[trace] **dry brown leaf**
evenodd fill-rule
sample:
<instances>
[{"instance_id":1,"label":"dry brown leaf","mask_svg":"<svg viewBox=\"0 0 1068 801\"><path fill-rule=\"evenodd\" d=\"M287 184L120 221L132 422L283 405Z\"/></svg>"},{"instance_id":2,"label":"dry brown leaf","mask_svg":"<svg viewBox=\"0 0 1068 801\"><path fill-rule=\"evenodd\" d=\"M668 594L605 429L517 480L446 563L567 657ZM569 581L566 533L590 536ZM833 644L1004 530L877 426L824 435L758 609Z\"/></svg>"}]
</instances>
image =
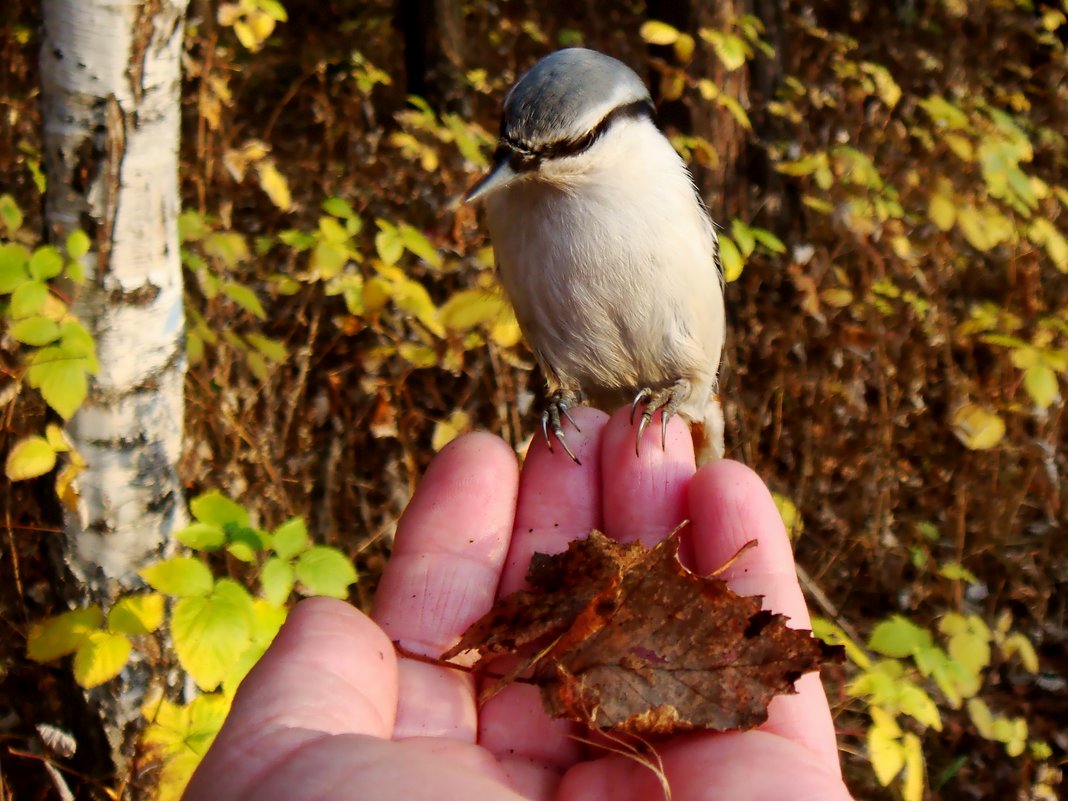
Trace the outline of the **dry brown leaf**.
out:
<instances>
[{"instance_id":1,"label":"dry brown leaf","mask_svg":"<svg viewBox=\"0 0 1068 801\"><path fill-rule=\"evenodd\" d=\"M489 689L492 694L530 669L530 681L540 687L544 706L552 716L574 720L593 728L650 737L695 730L749 729L761 724L767 717L767 705L776 694L792 693L795 680L828 660L841 658L841 650L812 637L810 632L787 628L785 616L762 610L760 597L739 597L721 579L696 575L679 563L677 533L649 550L639 544L622 545L595 531L586 539L573 541L566 552L553 556L535 555L528 578L531 588L505 597L468 629L459 643L441 658L448 659L470 649L479 652L476 672L496 657L523 652L519 666Z\"/></svg>"}]
</instances>

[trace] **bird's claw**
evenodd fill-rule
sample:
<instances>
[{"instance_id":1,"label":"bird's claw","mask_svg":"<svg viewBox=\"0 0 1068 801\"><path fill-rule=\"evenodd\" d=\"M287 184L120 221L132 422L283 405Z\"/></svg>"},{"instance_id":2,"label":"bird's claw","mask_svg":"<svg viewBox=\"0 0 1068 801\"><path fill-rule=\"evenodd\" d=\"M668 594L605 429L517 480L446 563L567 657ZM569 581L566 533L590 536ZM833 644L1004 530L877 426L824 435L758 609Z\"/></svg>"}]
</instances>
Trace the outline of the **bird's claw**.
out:
<instances>
[{"instance_id":1,"label":"bird's claw","mask_svg":"<svg viewBox=\"0 0 1068 801\"><path fill-rule=\"evenodd\" d=\"M640 445L644 432L656 411L661 410L661 428L662 448L666 449L666 435L668 422L688 396L690 391L690 383L685 379L678 379L671 386L655 390L648 387L640 389L632 402L631 419L633 425L636 408L644 402L645 406L638 423L635 442L636 455L640 454Z\"/></svg>"},{"instance_id":2,"label":"bird's claw","mask_svg":"<svg viewBox=\"0 0 1068 801\"><path fill-rule=\"evenodd\" d=\"M569 411L570 407L579 403L579 398L576 393L565 390L556 390L550 397L548 406L542 414L542 426L543 434L550 452L553 452L553 438L555 438L570 458L577 464L581 465L581 462L567 443L562 425L562 418L565 419L581 433L581 429L572 418Z\"/></svg>"}]
</instances>

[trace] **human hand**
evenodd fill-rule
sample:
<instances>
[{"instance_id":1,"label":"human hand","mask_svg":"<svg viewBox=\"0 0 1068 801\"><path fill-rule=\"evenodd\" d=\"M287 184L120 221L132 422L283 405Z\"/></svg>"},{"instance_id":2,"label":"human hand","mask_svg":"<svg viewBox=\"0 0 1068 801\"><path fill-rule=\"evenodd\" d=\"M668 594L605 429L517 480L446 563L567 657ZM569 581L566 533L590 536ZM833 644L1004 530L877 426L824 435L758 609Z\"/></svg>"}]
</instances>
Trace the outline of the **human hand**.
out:
<instances>
[{"instance_id":1,"label":"human hand","mask_svg":"<svg viewBox=\"0 0 1068 801\"><path fill-rule=\"evenodd\" d=\"M241 686L228 719L186 791L185 801L398 799L406 801L554 799L558 801L642 801L663 797L658 781L645 767L580 743L573 724L547 718L534 687L512 684L479 710L471 675L396 656L391 641L432 657L443 652L502 595L520 588L533 552L556 553L595 527L617 539L654 544L687 518L680 555L699 573L712 572L752 539L759 540L722 575L740 595L763 595L765 607L790 616L792 626L809 627L808 613L796 579L790 545L766 486L748 468L731 461L712 462L696 473L690 434L679 420L670 422L666 448L661 450L659 426L650 426L637 457L627 409L612 416L584 407L572 412L582 432L569 427L566 437L583 464L577 465L536 437L520 476L511 449L496 436L472 433L452 442L435 458L400 523L392 557L382 578L371 618L334 599L309 599L295 607L274 643ZM749 732L683 735L658 746L675 801L703 799L847 801L828 703L816 673L797 681L798 694L774 698L766 725Z\"/></svg>"}]
</instances>

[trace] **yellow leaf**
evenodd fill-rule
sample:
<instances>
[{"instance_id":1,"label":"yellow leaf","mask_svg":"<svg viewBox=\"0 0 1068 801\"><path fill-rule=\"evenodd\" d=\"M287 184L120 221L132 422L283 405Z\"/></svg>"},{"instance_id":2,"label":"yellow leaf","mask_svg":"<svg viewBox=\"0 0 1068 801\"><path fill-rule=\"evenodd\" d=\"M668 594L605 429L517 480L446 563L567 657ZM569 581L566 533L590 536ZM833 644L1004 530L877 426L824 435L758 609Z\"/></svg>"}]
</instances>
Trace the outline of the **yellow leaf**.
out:
<instances>
[{"instance_id":1,"label":"yellow leaf","mask_svg":"<svg viewBox=\"0 0 1068 801\"><path fill-rule=\"evenodd\" d=\"M738 279L744 270L745 262L733 240L728 236L721 234L719 238L719 257L723 270L724 280L729 283Z\"/></svg>"},{"instance_id":2,"label":"yellow leaf","mask_svg":"<svg viewBox=\"0 0 1068 801\"><path fill-rule=\"evenodd\" d=\"M56 495L67 509L73 512L77 509L77 503L80 496L72 484L80 473L84 471L86 465L82 462L72 461L63 467L57 474L55 482L55 491Z\"/></svg>"},{"instance_id":3,"label":"yellow leaf","mask_svg":"<svg viewBox=\"0 0 1068 801\"><path fill-rule=\"evenodd\" d=\"M79 685L87 689L98 686L116 677L125 665L132 647L130 640L125 635L102 631L95 631L90 633L79 647L75 655L73 670L74 676Z\"/></svg>"},{"instance_id":4,"label":"yellow leaf","mask_svg":"<svg viewBox=\"0 0 1068 801\"><path fill-rule=\"evenodd\" d=\"M883 725L874 722L868 731L867 740L869 756L875 776L882 786L888 786L905 765L905 758L900 740L901 730L891 718L889 724ZM871 712L882 711L877 707L873 707Z\"/></svg>"},{"instance_id":5,"label":"yellow leaf","mask_svg":"<svg viewBox=\"0 0 1068 801\"><path fill-rule=\"evenodd\" d=\"M804 525L800 512L792 500L788 497L776 492L772 492L773 499L782 519L789 537L792 541L796 541L800 536L803 531Z\"/></svg>"},{"instance_id":6,"label":"yellow leaf","mask_svg":"<svg viewBox=\"0 0 1068 801\"><path fill-rule=\"evenodd\" d=\"M850 289L842 288L830 288L819 293L821 300L826 304L834 308L845 308L852 304L854 296Z\"/></svg>"},{"instance_id":7,"label":"yellow leaf","mask_svg":"<svg viewBox=\"0 0 1068 801\"><path fill-rule=\"evenodd\" d=\"M646 43L656 45L672 45L679 39L680 33L676 28L664 22L653 20L648 20L641 27L639 33L641 37Z\"/></svg>"},{"instance_id":8,"label":"yellow leaf","mask_svg":"<svg viewBox=\"0 0 1068 801\"><path fill-rule=\"evenodd\" d=\"M504 302L500 295L481 289L460 290L452 295L440 308L440 320L447 329L458 331L465 331L497 318L501 313Z\"/></svg>"},{"instance_id":9,"label":"yellow leaf","mask_svg":"<svg viewBox=\"0 0 1068 801\"><path fill-rule=\"evenodd\" d=\"M968 403L959 407L953 414L950 421L954 433L967 448L974 450L985 450L995 447L1005 435L1005 423L999 415L976 404Z\"/></svg>"},{"instance_id":10,"label":"yellow leaf","mask_svg":"<svg viewBox=\"0 0 1068 801\"><path fill-rule=\"evenodd\" d=\"M993 739L993 716L985 702L979 698L972 698L968 700L966 707L973 724L974 724L978 733L986 739Z\"/></svg>"},{"instance_id":11,"label":"yellow leaf","mask_svg":"<svg viewBox=\"0 0 1068 801\"><path fill-rule=\"evenodd\" d=\"M12 448L5 463L5 475L12 481L18 481L38 477L51 471L55 465L56 459L56 452L45 438L37 435L33 435L18 441Z\"/></svg>"},{"instance_id":12,"label":"yellow leaf","mask_svg":"<svg viewBox=\"0 0 1068 801\"><path fill-rule=\"evenodd\" d=\"M961 134L951 132L943 134L943 139L953 152L963 161L970 162L974 160L974 149L971 141Z\"/></svg>"},{"instance_id":13,"label":"yellow leaf","mask_svg":"<svg viewBox=\"0 0 1068 801\"><path fill-rule=\"evenodd\" d=\"M497 320L490 327L490 338L498 345L505 348L512 347L519 343L522 338L522 333L515 315L514 310L510 304L506 304Z\"/></svg>"},{"instance_id":14,"label":"yellow leaf","mask_svg":"<svg viewBox=\"0 0 1068 801\"><path fill-rule=\"evenodd\" d=\"M1023 381L1024 387L1037 406L1043 409L1048 409L1057 398L1059 394L1059 388L1056 374L1049 366L1042 364L1035 364L1027 369L1024 374Z\"/></svg>"},{"instance_id":15,"label":"yellow leaf","mask_svg":"<svg viewBox=\"0 0 1068 801\"><path fill-rule=\"evenodd\" d=\"M289 211L292 206L291 194L285 177L280 173L272 160L267 160L257 164L257 170L261 186L274 205L284 211Z\"/></svg>"},{"instance_id":16,"label":"yellow leaf","mask_svg":"<svg viewBox=\"0 0 1068 801\"><path fill-rule=\"evenodd\" d=\"M431 441L432 448L436 453L458 436L471 428L471 421L469 415L461 410L456 410L445 420L436 422Z\"/></svg>"},{"instance_id":17,"label":"yellow leaf","mask_svg":"<svg viewBox=\"0 0 1068 801\"><path fill-rule=\"evenodd\" d=\"M956 208L952 198L937 190L930 198L928 209L929 219L943 232L948 231L952 228L956 218Z\"/></svg>"},{"instance_id":18,"label":"yellow leaf","mask_svg":"<svg viewBox=\"0 0 1068 801\"><path fill-rule=\"evenodd\" d=\"M141 635L153 632L163 623L165 611L165 599L161 594L155 592L122 597L108 612L108 627L112 632L134 635Z\"/></svg>"},{"instance_id":19,"label":"yellow leaf","mask_svg":"<svg viewBox=\"0 0 1068 801\"><path fill-rule=\"evenodd\" d=\"M103 620L103 613L99 606L95 605L81 609L73 610L42 621L31 628L27 641L27 656L32 660L38 662L48 662L75 652L87 636L93 631L98 630Z\"/></svg>"},{"instance_id":20,"label":"yellow leaf","mask_svg":"<svg viewBox=\"0 0 1068 801\"><path fill-rule=\"evenodd\" d=\"M1039 669L1038 657L1033 645L1023 634L1016 632L1007 637L1001 646L1001 650L1006 659L1010 659L1014 655L1018 655L1021 663L1026 670L1033 674L1037 674Z\"/></svg>"},{"instance_id":21,"label":"yellow leaf","mask_svg":"<svg viewBox=\"0 0 1068 801\"><path fill-rule=\"evenodd\" d=\"M925 781L925 765L920 738L911 732L907 732L902 740L902 744L905 757L905 774L902 795L903 801L923 801Z\"/></svg>"}]
</instances>

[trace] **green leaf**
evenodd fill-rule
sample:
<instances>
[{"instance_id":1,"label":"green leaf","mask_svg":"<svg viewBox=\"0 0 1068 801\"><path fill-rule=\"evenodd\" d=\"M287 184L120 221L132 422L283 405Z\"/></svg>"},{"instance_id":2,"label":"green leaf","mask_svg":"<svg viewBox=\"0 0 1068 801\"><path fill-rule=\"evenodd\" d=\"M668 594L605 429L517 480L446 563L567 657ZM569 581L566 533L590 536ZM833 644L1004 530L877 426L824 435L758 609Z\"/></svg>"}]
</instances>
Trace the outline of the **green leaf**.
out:
<instances>
[{"instance_id":1,"label":"green leaf","mask_svg":"<svg viewBox=\"0 0 1068 801\"><path fill-rule=\"evenodd\" d=\"M868 644L870 649L890 657L901 658L911 655L918 649L929 646L932 640L930 632L914 624L907 619L899 615L894 615L889 620L880 622L873 631Z\"/></svg>"},{"instance_id":2,"label":"green leaf","mask_svg":"<svg viewBox=\"0 0 1068 801\"><path fill-rule=\"evenodd\" d=\"M12 292L8 313L11 318L18 319L39 314L42 310L48 298L48 286L44 283L33 279L22 283Z\"/></svg>"},{"instance_id":3,"label":"green leaf","mask_svg":"<svg viewBox=\"0 0 1068 801\"><path fill-rule=\"evenodd\" d=\"M321 203L321 209L325 212L339 218L347 220L356 218L356 214L348 202L339 197L330 197Z\"/></svg>"},{"instance_id":4,"label":"green leaf","mask_svg":"<svg viewBox=\"0 0 1068 801\"><path fill-rule=\"evenodd\" d=\"M772 253L780 255L786 253L786 247L784 243L771 232L765 229L757 227L750 228L753 236L760 245Z\"/></svg>"},{"instance_id":5,"label":"green leaf","mask_svg":"<svg viewBox=\"0 0 1068 801\"><path fill-rule=\"evenodd\" d=\"M407 223L402 223L399 227L399 232L405 248L436 269L440 269L443 264L443 259L440 253L423 233Z\"/></svg>"},{"instance_id":6,"label":"green leaf","mask_svg":"<svg viewBox=\"0 0 1068 801\"><path fill-rule=\"evenodd\" d=\"M233 282L227 282L222 285L223 294L260 320L265 320L267 315L257 295L250 289L244 285Z\"/></svg>"},{"instance_id":7,"label":"green leaf","mask_svg":"<svg viewBox=\"0 0 1068 801\"><path fill-rule=\"evenodd\" d=\"M230 524L246 527L249 523L249 512L240 504L234 501L217 490L211 490L196 497L190 501L190 509L193 515L198 521L223 526Z\"/></svg>"},{"instance_id":8,"label":"green leaf","mask_svg":"<svg viewBox=\"0 0 1068 801\"><path fill-rule=\"evenodd\" d=\"M960 564L955 562L949 562L942 565L939 569L939 574L944 577L951 580L963 580L970 584L975 585L979 584L979 581L975 574L968 570Z\"/></svg>"},{"instance_id":9,"label":"green leaf","mask_svg":"<svg viewBox=\"0 0 1068 801\"><path fill-rule=\"evenodd\" d=\"M350 258L349 248L344 245L324 239L316 243L309 260L309 270L315 273L322 279L329 279L338 275Z\"/></svg>"},{"instance_id":10,"label":"green leaf","mask_svg":"<svg viewBox=\"0 0 1068 801\"><path fill-rule=\"evenodd\" d=\"M375 246L380 259L387 265L392 265L397 263L403 254L404 248L404 242L399 229L387 221L379 218L376 222L379 230L375 237Z\"/></svg>"},{"instance_id":11,"label":"green leaf","mask_svg":"<svg viewBox=\"0 0 1068 801\"><path fill-rule=\"evenodd\" d=\"M274 557L265 562L260 575L260 582L263 597L272 604L283 605L289 597L295 582L294 569L286 559Z\"/></svg>"},{"instance_id":12,"label":"green leaf","mask_svg":"<svg viewBox=\"0 0 1068 801\"><path fill-rule=\"evenodd\" d=\"M271 543L269 535L265 532L246 526L231 526L227 527L228 543L227 551L236 558L247 563L252 563L256 561L257 553L270 547Z\"/></svg>"},{"instance_id":13,"label":"green leaf","mask_svg":"<svg viewBox=\"0 0 1068 801\"><path fill-rule=\"evenodd\" d=\"M70 419L84 401L88 393L87 371L96 365L86 358L70 355L63 347L51 346L39 350L33 356L27 372L27 380L31 387L38 389L46 402L66 420Z\"/></svg>"},{"instance_id":14,"label":"green leaf","mask_svg":"<svg viewBox=\"0 0 1068 801\"><path fill-rule=\"evenodd\" d=\"M196 767L221 728L230 707L230 699L221 694L200 695L186 706L179 706L165 699L144 706L142 711L146 719L150 721L141 740L163 761L155 781L158 801L179 801Z\"/></svg>"},{"instance_id":15,"label":"green leaf","mask_svg":"<svg viewBox=\"0 0 1068 801\"><path fill-rule=\"evenodd\" d=\"M273 533L273 542L275 554L283 559L289 559L306 548L309 539L304 519L300 517L293 517L281 524Z\"/></svg>"},{"instance_id":16,"label":"green leaf","mask_svg":"<svg viewBox=\"0 0 1068 801\"><path fill-rule=\"evenodd\" d=\"M731 236L738 247L743 257L747 259L752 253L756 245L756 241L751 228L738 218L733 218L731 224Z\"/></svg>"},{"instance_id":17,"label":"green leaf","mask_svg":"<svg viewBox=\"0 0 1068 801\"><path fill-rule=\"evenodd\" d=\"M13 338L21 343L39 347L50 344L60 337L61 331L59 324L45 317L39 316L33 316L21 320L12 325L10 331Z\"/></svg>"},{"instance_id":18,"label":"green leaf","mask_svg":"<svg viewBox=\"0 0 1068 801\"><path fill-rule=\"evenodd\" d=\"M232 268L242 261L247 260L250 256L248 245L244 237L240 234L232 232L215 232L207 236L203 242L203 250L207 255L217 258L226 266Z\"/></svg>"},{"instance_id":19,"label":"green leaf","mask_svg":"<svg viewBox=\"0 0 1068 801\"><path fill-rule=\"evenodd\" d=\"M28 266L31 276L38 281L45 281L58 275L62 272L64 261L59 251L54 246L46 245L36 249L31 256Z\"/></svg>"},{"instance_id":20,"label":"green leaf","mask_svg":"<svg viewBox=\"0 0 1068 801\"><path fill-rule=\"evenodd\" d=\"M179 242L201 241L210 233L211 229L203 215L196 211L188 210L179 214L178 223Z\"/></svg>"},{"instance_id":21,"label":"green leaf","mask_svg":"<svg viewBox=\"0 0 1068 801\"><path fill-rule=\"evenodd\" d=\"M444 336L445 331L438 317L438 312L426 288L419 282L408 279L403 279L392 287L392 294L395 305L400 309L410 313L432 333L439 337Z\"/></svg>"},{"instance_id":22,"label":"green leaf","mask_svg":"<svg viewBox=\"0 0 1068 801\"><path fill-rule=\"evenodd\" d=\"M12 292L29 279L29 274L26 268L30 257L29 251L22 244L12 243L0 243L0 294L8 294Z\"/></svg>"},{"instance_id":23,"label":"green leaf","mask_svg":"<svg viewBox=\"0 0 1068 801\"><path fill-rule=\"evenodd\" d=\"M132 647L130 640L123 634L103 631L90 632L76 651L73 667L74 678L80 686L87 689L98 686L116 677L126 664Z\"/></svg>"},{"instance_id":24,"label":"green leaf","mask_svg":"<svg viewBox=\"0 0 1068 801\"><path fill-rule=\"evenodd\" d=\"M203 691L210 691L216 688L239 657L250 646L253 621L253 606L251 597L245 589L231 579L219 579L210 595L183 598L175 604L170 628L179 662Z\"/></svg>"},{"instance_id":25,"label":"green leaf","mask_svg":"<svg viewBox=\"0 0 1068 801\"><path fill-rule=\"evenodd\" d=\"M31 660L42 663L52 661L75 652L84 640L90 633L99 629L103 621L103 613L99 606L94 605L85 608L69 611L35 624L31 629L27 641L27 655Z\"/></svg>"},{"instance_id":26,"label":"green leaf","mask_svg":"<svg viewBox=\"0 0 1068 801\"><path fill-rule=\"evenodd\" d=\"M245 338L249 343L267 358L274 362L279 363L284 362L288 355L288 351L282 342L254 333L248 333Z\"/></svg>"},{"instance_id":27,"label":"green leaf","mask_svg":"<svg viewBox=\"0 0 1068 801\"><path fill-rule=\"evenodd\" d=\"M5 473L8 479L12 481L26 480L44 475L51 471L54 467L56 462L56 454L54 449L44 437L33 435L16 442L12 447L5 463Z\"/></svg>"},{"instance_id":28,"label":"green leaf","mask_svg":"<svg viewBox=\"0 0 1068 801\"><path fill-rule=\"evenodd\" d=\"M165 613L165 597L157 593L142 593L121 597L108 613L108 627L110 631L136 636L152 633L163 624Z\"/></svg>"},{"instance_id":29,"label":"green leaf","mask_svg":"<svg viewBox=\"0 0 1068 801\"><path fill-rule=\"evenodd\" d=\"M339 245L343 245L347 243L349 239L349 234L345 228L335 219L329 216L322 216L319 220L318 227L324 241Z\"/></svg>"},{"instance_id":30,"label":"green leaf","mask_svg":"<svg viewBox=\"0 0 1068 801\"><path fill-rule=\"evenodd\" d=\"M210 570L204 563L193 557L178 556L150 565L139 572L140 577L151 587L165 595L179 597L195 597L204 596L211 592L215 582Z\"/></svg>"},{"instance_id":31,"label":"green leaf","mask_svg":"<svg viewBox=\"0 0 1068 801\"><path fill-rule=\"evenodd\" d=\"M326 546L314 546L301 554L295 565L296 576L306 590L306 594L328 596L343 599L348 595L348 586L357 580L357 575L354 567L345 555L336 549Z\"/></svg>"},{"instance_id":32,"label":"green leaf","mask_svg":"<svg viewBox=\"0 0 1068 801\"><path fill-rule=\"evenodd\" d=\"M719 238L719 255L723 270L724 280L729 283L735 281L743 273L745 261L733 240L722 233Z\"/></svg>"},{"instance_id":33,"label":"green leaf","mask_svg":"<svg viewBox=\"0 0 1068 801\"><path fill-rule=\"evenodd\" d=\"M1034 364L1025 371L1023 379L1023 386L1037 406L1043 409L1048 409L1056 399L1059 393L1059 388L1056 373L1048 366L1044 364Z\"/></svg>"},{"instance_id":34,"label":"green leaf","mask_svg":"<svg viewBox=\"0 0 1068 801\"><path fill-rule=\"evenodd\" d=\"M89 252L91 245L90 239L86 233L80 229L76 229L69 234L66 240L65 248L70 259L80 259Z\"/></svg>"},{"instance_id":35,"label":"green leaf","mask_svg":"<svg viewBox=\"0 0 1068 801\"><path fill-rule=\"evenodd\" d=\"M0 195L0 222L3 223L9 234L13 234L21 227L23 220L23 215L12 195L8 194Z\"/></svg>"},{"instance_id":36,"label":"green leaf","mask_svg":"<svg viewBox=\"0 0 1068 801\"><path fill-rule=\"evenodd\" d=\"M226 535L222 527L218 524L201 522L197 521L174 533L175 538L185 546L195 550L208 551L216 550L226 543Z\"/></svg>"},{"instance_id":37,"label":"green leaf","mask_svg":"<svg viewBox=\"0 0 1068 801\"><path fill-rule=\"evenodd\" d=\"M60 324L62 338L61 349L69 357L91 357L95 358L95 343L92 336L80 321L73 319L69 319Z\"/></svg>"}]
</instances>

